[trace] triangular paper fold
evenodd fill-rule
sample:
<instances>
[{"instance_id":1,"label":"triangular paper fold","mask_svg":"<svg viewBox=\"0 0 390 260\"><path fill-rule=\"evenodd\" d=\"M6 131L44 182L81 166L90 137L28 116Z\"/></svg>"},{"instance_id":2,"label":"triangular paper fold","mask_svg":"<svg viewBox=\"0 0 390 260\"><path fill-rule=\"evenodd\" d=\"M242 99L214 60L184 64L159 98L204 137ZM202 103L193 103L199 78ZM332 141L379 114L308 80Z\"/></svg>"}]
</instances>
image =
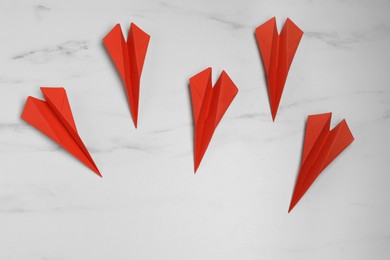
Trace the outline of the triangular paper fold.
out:
<instances>
[{"instance_id":1,"label":"triangular paper fold","mask_svg":"<svg viewBox=\"0 0 390 260\"><path fill-rule=\"evenodd\" d=\"M21 118L49 137L78 159L82 162L98 175L102 177L97 167L84 144L78 134L66 92L64 88L40 88L46 100L44 101L31 97L27 98Z\"/></svg>"},{"instance_id":2,"label":"triangular paper fold","mask_svg":"<svg viewBox=\"0 0 390 260\"><path fill-rule=\"evenodd\" d=\"M280 34L278 36L275 17L256 28L255 34L260 51L266 73L269 99L270 103L272 118L275 120L287 77L293 58L303 34L303 33L288 17Z\"/></svg>"},{"instance_id":3,"label":"triangular paper fold","mask_svg":"<svg viewBox=\"0 0 390 260\"><path fill-rule=\"evenodd\" d=\"M355 140L345 120L342 120L334 129L330 130L331 113L324 113L326 114L310 115L307 120L303 151L301 165L289 209L289 213L292 210L324 169L347 147Z\"/></svg>"},{"instance_id":4,"label":"triangular paper fold","mask_svg":"<svg viewBox=\"0 0 390 260\"><path fill-rule=\"evenodd\" d=\"M138 118L138 113L140 89L140 81L146 54L150 38L150 36L134 24L131 23L127 41L124 38L120 25L118 24L104 37L103 41L118 71L125 86L130 109L135 127L137 128Z\"/></svg>"},{"instance_id":5,"label":"triangular paper fold","mask_svg":"<svg viewBox=\"0 0 390 260\"><path fill-rule=\"evenodd\" d=\"M190 87L192 103L193 114L195 125L195 131L194 170L196 172L200 164L210 142L214 132L217 126L236 95L238 93L238 89L225 71L222 72L214 87L212 87L212 79L211 81L212 72L212 68L208 68L203 71L190 78Z\"/></svg>"}]
</instances>

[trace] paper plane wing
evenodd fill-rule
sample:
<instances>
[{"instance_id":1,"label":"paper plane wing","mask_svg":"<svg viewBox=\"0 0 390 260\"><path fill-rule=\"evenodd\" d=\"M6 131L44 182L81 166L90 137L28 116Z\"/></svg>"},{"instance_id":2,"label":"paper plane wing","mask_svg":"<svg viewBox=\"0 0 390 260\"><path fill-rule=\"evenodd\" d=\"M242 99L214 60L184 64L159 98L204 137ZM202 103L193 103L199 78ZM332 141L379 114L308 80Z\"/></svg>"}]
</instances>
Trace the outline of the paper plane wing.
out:
<instances>
[{"instance_id":1,"label":"paper plane wing","mask_svg":"<svg viewBox=\"0 0 390 260\"><path fill-rule=\"evenodd\" d=\"M301 39L303 35L303 31L298 27L288 18L287 19L284 26L280 34L279 46L278 73L281 78L282 76L280 83L280 87L283 89L287 76L289 70Z\"/></svg>"},{"instance_id":2,"label":"paper plane wing","mask_svg":"<svg viewBox=\"0 0 390 260\"><path fill-rule=\"evenodd\" d=\"M70 106L68 98L66 92L64 88L51 88L41 87L41 90L47 103L54 113L60 118L62 123L67 125L67 127L76 133L77 133L77 131L72 112Z\"/></svg>"},{"instance_id":3,"label":"paper plane wing","mask_svg":"<svg viewBox=\"0 0 390 260\"><path fill-rule=\"evenodd\" d=\"M326 155L323 166L322 165L322 170L326 168L334 159L354 141L354 138L347 124L345 118L330 132L329 137L329 147L330 148L326 147Z\"/></svg>"},{"instance_id":4,"label":"paper plane wing","mask_svg":"<svg viewBox=\"0 0 390 260\"><path fill-rule=\"evenodd\" d=\"M103 41L106 48L121 77L124 84L126 84L127 79L125 78L130 78L130 74L126 76L126 73L129 73L128 62L128 58L126 44L125 40L122 33L121 27L118 23L104 38Z\"/></svg>"},{"instance_id":5,"label":"paper plane wing","mask_svg":"<svg viewBox=\"0 0 390 260\"><path fill-rule=\"evenodd\" d=\"M149 42L150 36L147 34L134 24L132 23L129 31L127 43L128 49L127 47L129 57L130 65L130 81L131 87L127 87L127 92L130 104L132 116L134 121L135 127L137 127L138 117L139 98L140 88L140 81L144 63L147 50Z\"/></svg>"},{"instance_id":6,"label":"paper plane wing","mask_svg":"<svg viewBox=\"0 0 390 260\"><path fill-rule=\"evenodd\" d=\"M211 68L208 68L203 71L190 78L190 89L192 102L192 106L193 116L195 124L196 125L199 117L203 102L205 98L206 88L210 89L212 88L211 77Z\"/></svg>"},{"instance_id":7,"label":"paper plane wing","mask_svg":"<svg viewBox=\"0 0 390 260\"><path fill-rule=\"evenodd\" d=\"M130 28L127 42L128 46L129 54L132 57L131 62L136 66L132 66L134 69L134 74L138 76L138 78L140 78L142 73L144 63L147 51L150 38L151 37L136 25L132 22Z\"/></svg>"},{"instance_id":8,"label":"paper plane wing","mask_svg":"<svg viewBox=\"0 0 390 260\"><path fill-rule=\"evenodd\" d=\"M219 123L238 92L238 89L234 83L225 71L222 72L213 90L213 98L212 102L211 113L214 114L214 109L216 110L215 115L215 120L214 127L216 128Z\"/></svg>"},{"instance_id":9,"label":"paper plane wing","mask_svg":"<svg viewBox=\"0 0 390 260\"><path fill-rule=\"evenodd\" d=\"M313 115L309 115L306 124L306 130L305 135L303 153L301 166L305 162L309 154L314 147L317 148L317 151L313 151L312 154L316 154L319 148L321 148L321 144L328 133L330 128L331 113L324 113L326 114ZM315 147L316 142L317 141L318 143Z\"/></svg>"},{"instance_id":10,"label":"paper plane wing","mask_svg":"<svg viewBox=\"0 0 390 260\"><path fill-rule=\"evenodd\" d=\"M49 137L82 162L97 174L101 176L99 171L92 158L80 138L78 134L65 90L62 88L41 88L47 101L46 102L32 97L28 97L21 118Z\"/></svg>"},{"instance_id":11,"label":"paper plane wing","mask_svg":"<svg viewBox=\"0 0 390 260\"><path fill-rule=\"evenodd\" d=\"M263 62L266 73L268 74L270 69L271 57L276 57L278 45L278 35L276 25L276 21L275 16L269 20L255 29L255 34ZM278 61L275 58L274 63Z\"/></svg>"}]
</instances>

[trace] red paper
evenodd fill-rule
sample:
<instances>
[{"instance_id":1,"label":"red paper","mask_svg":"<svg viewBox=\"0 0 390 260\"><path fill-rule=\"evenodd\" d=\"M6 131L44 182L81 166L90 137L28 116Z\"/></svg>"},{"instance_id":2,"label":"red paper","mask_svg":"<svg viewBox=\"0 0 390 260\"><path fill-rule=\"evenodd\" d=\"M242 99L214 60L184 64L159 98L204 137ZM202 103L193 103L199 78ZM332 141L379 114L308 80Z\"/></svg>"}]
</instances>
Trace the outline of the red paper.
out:
<instances>
[{"instance_id":1,"label":"red paper","mask_svg":"<svg viewBox=\"0 0 390 260\"><path fill-rule=\"evenodd\" d=\"M84 144L78 134L68 99L64 88L50 88L42 87L41 90L46 101L43 101L30 96L27 98L21 118L52 139L70 153L82 162L98 175L102 177L98 169Z\"/></svg>"},{"instance_id":2,"label":"red paper","mask_svg":"<svg viewBox=\"0 0 390 260\"><path fill-rule=\"evenodd\" d=\"M294 56L303 34L303 33L288 17L280 34L278 36L275 17L255 29L257 41L261 54L267 77L267 84L272 116L273 120L275 119L288 73Z\"/></svg>"},{"instance_id":3,"label":"red paper","mask_svg":"<svg viewBox=\"0 0 390 260\"><path fill-rule=\"evenodd\" d=\"M137 129L140 86L140 81L146 54L150 38L150 36L139 28L135 24L131 23L127 41L126 42L122 33L121 27L118 23L104 38L103 41L119 73L126 88L127 96L134 124Z\"/></svg>"},{"instance_id":4,"label":"red paper","mask_svg":"<svg viewBox=\"0 0 390 260\"><path fill-rule=\"evenodd\" d=\"M212 68L208 68L203 71L190 78L190 86L192 102L193 114L195 125L195 138L194 161L194 172L196 172L199 166L214 133L215 129L238 92L238 89L225 71L222 72L214 87L212 87L212 81L211 76L212 72Z\"/></svg>"},{"instance_id":5,"label":"red paper","mask_svg":"<svg viewBox=\"0 0 390 260\"><path fill-rule=\"evenodd\" d=\"M342 120L335 128L330 131L330 127L331 113L326 113L324 114L312 115L308 116L302 157L302 160L298 177L289 209L289 213L292 210L320 174L340 153L354 141L354 138L345 120Z\"/></svg>"}]
</instances>

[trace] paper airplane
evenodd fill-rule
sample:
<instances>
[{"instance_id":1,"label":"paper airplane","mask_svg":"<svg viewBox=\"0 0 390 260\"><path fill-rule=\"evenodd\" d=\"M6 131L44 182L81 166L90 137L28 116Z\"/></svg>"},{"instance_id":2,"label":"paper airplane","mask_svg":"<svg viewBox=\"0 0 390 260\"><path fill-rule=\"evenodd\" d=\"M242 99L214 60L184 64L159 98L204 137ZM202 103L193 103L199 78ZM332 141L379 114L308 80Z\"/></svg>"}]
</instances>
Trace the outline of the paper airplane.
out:
<instances>
[{"instance_id":1,"label":"paper airplane","mask_svg":"<svg viewBox=\"0 0 390 260\"><path fill-rule=\"evenodd\" d=\"M127 41L125 41L120 25L118 24L104 37L103 41L117 69L126 88L127 96L134 124L137 129L140 86L140 81L146 54L150 38L150 36L139 28L135 24L131 23Z\"/></svg>"},{"instance_id":2,"label":"paper airplane","mask_svg":"<svg viewBox=\"0 0 390 260\"><path fill-rule=\"evenodd\" d=\"M46 101L40 100L30 96L27 98L21 118L49 137L83 163L98 175L102 177L97 167L84 144L83 143L77 131L76 127L70 106L65 89L60 87L50 88L40 87Z\"/></svg>"},{"instance_id":3,"label":"paper airplane","mask_svg":"<svg viewBox=\"0 0 390 260\"><path fill-rule=\"evenodd\" d=\"M303 33L288 17L280 34L278 36L275 17L256 28L255 34L257 39L258 46L260 50L267 78L268 93L269 97L272 116L273 120L275 119L280 102L282 94L290 67L296 51L303 34Z\"/></svg>"},{"instance_id":4,"label":"paper airplane","mask_svg":"<svg viewBox=\"0 0 390 260\"><path fill-rule=\"evenodd\" d=\"M330 130L331 113L324 113L326 114L311 115L307 118L306 129L302 159L298 177L296 183L289 209L289 212L295 207L298 202L320 174L340 153L354 141L354 138L345 120L342 120L334 129Z\"/></svg>"},{"instance_id":5,"label":"paper airplane","mask_svg":"<svg viewBox=\"0 0 390 260\"><path fill-rule=\"evenodd\" d=\"M194 172L196 172L199 166L214 133L215 129L238 92L238 89L225 71L222 72L214 87L212 87L212 68L208 68L203 71L190 78L190 87L192 103L193 114L195 126Z\"/></svg>"}]
</instances>

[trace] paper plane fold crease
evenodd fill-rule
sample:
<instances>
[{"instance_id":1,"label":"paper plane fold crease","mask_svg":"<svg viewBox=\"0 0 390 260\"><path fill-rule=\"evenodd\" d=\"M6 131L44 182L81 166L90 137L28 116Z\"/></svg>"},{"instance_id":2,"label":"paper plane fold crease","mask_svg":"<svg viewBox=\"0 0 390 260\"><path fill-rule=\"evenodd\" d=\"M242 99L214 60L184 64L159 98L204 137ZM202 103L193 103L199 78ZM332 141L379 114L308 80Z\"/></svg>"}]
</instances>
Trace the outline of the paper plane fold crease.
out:
<instances>
[{"instance_id":1,"label":"paper plane fold crease","mask_svg":"<svg viewBox=\"0 0 390 260\"><path fill-rule=\"evenodd\" d=\"M138 113L140 90L140 81L146 54L150 38L151 37L132 22L128 34L127 41L125 41L120 25L118 24L104 37L103 41L106 48L121 77L122 81L125 86L129 105L134 124L137 129L138 121Z\"/></svg>"},{"instance_id":2,"label":"paper plane fold crease","mask_svg":"<svg viewBox=\"0 0 390 260\"><path fill-rule=\"evenodd\" d=\"M292 210L324 169L346 148L355 140L345 120L343 120L334 128L330 130L331 113L326 113L324 114L310 115L307 120L301 164L298 176L289 209L289 213Z\"/></svg>"},{"instance_id":3,"label":"paper plane fold crease","mask_svg":"<svg viewBox=\"0 0 390 260\"><path fill-rule=\"evenodd\" d=\"M203 71L190 78L190 90L191 94L193 115L195 127L194 135L194 172L196 172L200 164L210 142L214 132L218 124L238 92L238 89L225 71L222 72L214 87L212 87L212 68L208 68Z\"/></svg>"},{"instance_id":4,"label":"paper plane fold crease","mask_svg":"<svg viewBox=\"0 0 390 260\"><path fill-rule=\"evenodd\" d=\"M30 96L27 98L21 118L49 137L83 163L98 175L102 177L97 167L84 144L79 136L65 89L60 87L48 88L42 86L41 90L46 101L40 100Z\"/></svg>"}]
</instances>

